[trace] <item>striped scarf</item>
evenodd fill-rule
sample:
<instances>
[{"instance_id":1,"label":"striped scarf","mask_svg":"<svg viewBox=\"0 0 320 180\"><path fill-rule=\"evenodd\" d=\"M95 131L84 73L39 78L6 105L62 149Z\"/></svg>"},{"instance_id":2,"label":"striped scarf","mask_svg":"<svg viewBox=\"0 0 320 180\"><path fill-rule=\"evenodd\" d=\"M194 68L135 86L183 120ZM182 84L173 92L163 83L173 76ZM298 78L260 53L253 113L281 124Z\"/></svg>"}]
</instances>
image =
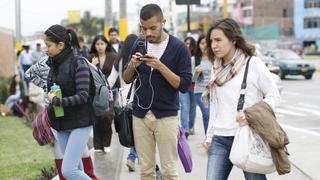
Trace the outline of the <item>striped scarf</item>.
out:
<instances>
[{"instance_id":1,"label":"striped scarf","mask_svg":"<svg viewBox=\"0 0 320 180\"><path fill-rule=\"evenodd\" d=\"M245 63L246 61L245 54L240 51L242 50L238 49L237 49L233 57L230 62L226 65L223 66L222 63L223 63L221 59L216 59L214 62L213 69L214 75L214 79L212 79L209 83L209 88L211 88L215 85L221 86L228 81L234 77L241 69Z\"/></svg>"}]
</instances>

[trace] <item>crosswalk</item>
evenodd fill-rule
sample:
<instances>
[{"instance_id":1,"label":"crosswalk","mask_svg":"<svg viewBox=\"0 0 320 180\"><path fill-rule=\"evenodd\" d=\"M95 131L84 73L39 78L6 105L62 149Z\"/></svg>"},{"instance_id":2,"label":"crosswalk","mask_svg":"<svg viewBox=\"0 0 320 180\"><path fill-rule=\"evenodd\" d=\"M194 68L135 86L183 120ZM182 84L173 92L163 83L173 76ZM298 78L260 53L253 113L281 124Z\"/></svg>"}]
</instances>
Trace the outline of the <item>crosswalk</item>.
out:
<instances>
[{"instance_id":1,"label":"crosswalk","mask_svg":"<svg viewBox=\"0 0 320 180\"><path fill-rule=\"evenodd\" d=\"M298 103L294 105L290 105L285 103L281 103L279 107L276 109L276 113L277 117L294 116L302 117L313 116L319 116L319 121L320 119L320 105L311 104L305 103Z\"/></svg>"}]
</instances>

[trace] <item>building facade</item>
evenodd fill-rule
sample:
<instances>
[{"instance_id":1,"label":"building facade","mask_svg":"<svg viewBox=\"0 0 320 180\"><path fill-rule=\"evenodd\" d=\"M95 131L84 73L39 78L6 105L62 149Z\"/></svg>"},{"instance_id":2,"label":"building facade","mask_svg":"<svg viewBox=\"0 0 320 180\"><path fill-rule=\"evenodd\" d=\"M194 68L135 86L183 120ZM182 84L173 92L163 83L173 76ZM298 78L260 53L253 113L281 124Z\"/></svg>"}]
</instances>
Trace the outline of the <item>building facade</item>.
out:
<instances>
[{"instance_id":1,"label":"building facade","mask_svg":"<svg viewBox=\"0 0 320 180\"><path fill-rule=\"evenodd\" d=\"M233 10L232 17L238 21L243 27L255 27L264 26L277 23L280 27L280 34L283 36L289 36L293 35L293 0L237 0Z\"/></svg>"},{"instance_id":2,"label":"building facade","mask_svg":"<svg viewBox=\"0 0 320 180\"><path fill-rule=\"evenodd\" d=\"M303 43L305 47L315 46L317 52L319 53L320 51L320 0L295 0L294 3L294 32L295 38L301 40Z\"/></svg>"}]
</instances>

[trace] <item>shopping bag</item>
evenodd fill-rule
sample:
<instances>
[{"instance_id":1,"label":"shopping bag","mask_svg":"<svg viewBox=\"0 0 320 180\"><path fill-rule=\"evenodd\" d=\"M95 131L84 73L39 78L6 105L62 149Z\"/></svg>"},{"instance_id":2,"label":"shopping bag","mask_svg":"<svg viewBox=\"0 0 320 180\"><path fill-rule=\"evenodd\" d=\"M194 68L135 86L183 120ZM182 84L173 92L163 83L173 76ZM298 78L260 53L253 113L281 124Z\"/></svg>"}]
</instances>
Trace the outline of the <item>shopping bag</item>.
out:
<instances>
[{"instance_id":1,"label":"shopping bag","mask_svg":"<svg viewBox=\"0 0 320 180\"><path fill-rule=\"evenodd\" d=\"M185 135L184 129L181 127L179 127L179 132L178 147L178 151L179 157L183 166L185 170L185 172L190 173L192 170L192 160L191 151L187 141Z\"/></svg>"},{"instance_id":2,"label":"shopping bag","mask_svg":"<svg viewBox=\"0 0 320 180\"><path fill-rule=\"evenodd\" d=\"M269 146L266 141L261 138L259 134L258 134L252 129L247 125L246 125L239 128L238 129L235 136L229 157L230 161L236 166L248 172L263 174L267 174L275 172L275 166L274 166Z\"/></svg>"}]
</instances>

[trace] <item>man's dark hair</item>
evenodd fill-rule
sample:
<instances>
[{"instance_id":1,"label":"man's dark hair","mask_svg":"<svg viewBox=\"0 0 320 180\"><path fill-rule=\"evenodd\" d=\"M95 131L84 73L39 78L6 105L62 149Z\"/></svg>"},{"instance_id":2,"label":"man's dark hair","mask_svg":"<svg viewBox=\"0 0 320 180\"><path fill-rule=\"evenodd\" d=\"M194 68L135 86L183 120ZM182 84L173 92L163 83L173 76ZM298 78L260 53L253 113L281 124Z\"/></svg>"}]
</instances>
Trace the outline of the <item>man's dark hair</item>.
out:
<instances>
[{"instance_id":1,"label":"man's dark hair","mask_svg":"<svg viewBox=\"0 0 320 180\"><path fill-rule=\"evenodd\" d=\"M115 33L119 34L119 31L115 28L110 28L108 34L109 35L113 32L117 32Z\"/></svg>"},{"instance_id":2,"label":"man's dark hair","mask_svg":"<svg viewBox=\"0 0 320 180\"><path fill-rule=\"evenodd\" d=\"M147 20L151 18L156 16L159 19L157 20L162 20L163 18L163 14L161 9L158 5L154 4L148 4L146 5L141 8L140 15L140 19L145 20Z\"/></svg>"}]
</instances>

